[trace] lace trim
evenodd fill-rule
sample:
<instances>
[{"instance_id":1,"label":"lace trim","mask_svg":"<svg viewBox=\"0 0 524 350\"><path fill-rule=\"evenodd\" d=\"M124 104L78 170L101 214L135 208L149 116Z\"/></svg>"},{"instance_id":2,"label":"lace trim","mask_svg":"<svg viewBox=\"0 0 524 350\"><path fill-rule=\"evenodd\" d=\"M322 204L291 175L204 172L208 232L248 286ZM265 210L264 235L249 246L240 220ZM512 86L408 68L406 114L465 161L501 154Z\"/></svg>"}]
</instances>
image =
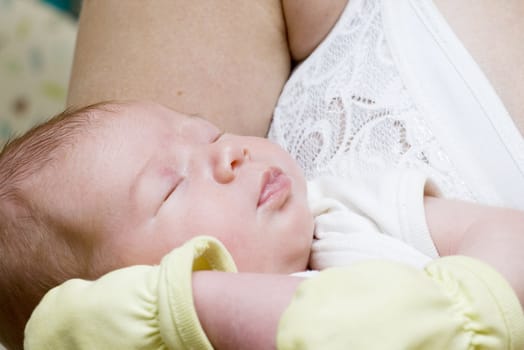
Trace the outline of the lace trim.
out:
<instances>
[{"instance_id":1,"label":"lace trim","mask_svg":"<svg viewBox=\"0 0 524 350\"><path fill-rule=\"evenodd\" d=\"M394 63L385 36L382 22L381 1L373 0L351 0L347 6L339 21L325 40L309 58L296 68L285 87L275 110L273 121L268 136L289 151L303 168L308 179L324 174L347 176L354 174L371 174L393 167L417 168L423 172L439 186L443 195L447 197L477 200L446 154L430 129L422 114L411 98Z\"/></svg>"}]
</instances>

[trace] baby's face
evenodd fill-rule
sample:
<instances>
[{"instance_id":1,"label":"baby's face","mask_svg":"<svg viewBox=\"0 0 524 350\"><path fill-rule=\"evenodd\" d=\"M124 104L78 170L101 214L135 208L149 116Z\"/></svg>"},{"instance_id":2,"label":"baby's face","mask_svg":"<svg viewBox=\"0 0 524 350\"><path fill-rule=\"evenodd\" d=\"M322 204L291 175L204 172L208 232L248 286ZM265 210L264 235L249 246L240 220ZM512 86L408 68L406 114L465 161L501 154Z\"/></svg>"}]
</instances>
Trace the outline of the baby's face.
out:
<instances>
[{"instance_id":1,"label":"baby's face","mask_svg":"<svg viewBox=\"0 0 524 350\"><path fill-rule=\"evenodd\" d=\"M142 103L133 103L119 107L118 116L108 112L107 118L112 119L84 141L80 141L65 163L64 176L57 190L66 195L63 218L84 235L93 235L93 242L105 253L115 255L126 264L158 263L165 254L196 235L211 235L222 241L231 253L241 271L270 272L290 272L303 269L307 264L313 231L313 221L307 206L305 181L300 169L287 152L267 139L224 134L216 127L203 119L183 115L158 105Z\"/></svg>"}]
</instances>

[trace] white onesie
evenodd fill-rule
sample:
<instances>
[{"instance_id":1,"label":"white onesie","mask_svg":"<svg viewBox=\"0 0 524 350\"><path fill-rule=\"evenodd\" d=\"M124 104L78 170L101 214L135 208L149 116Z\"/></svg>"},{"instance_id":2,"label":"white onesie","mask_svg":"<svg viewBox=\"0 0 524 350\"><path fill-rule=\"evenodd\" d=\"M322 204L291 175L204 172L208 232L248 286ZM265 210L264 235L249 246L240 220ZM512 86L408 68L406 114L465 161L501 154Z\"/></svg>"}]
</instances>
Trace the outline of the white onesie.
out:
<instances>
[{"instance_id":1,"label":"white onesie","mask_svg":"<svg viewBox=\"0 0 524 350\"><path fill-rule=\"evenodd\" d=\"M476 64L453 33L430 0L351 0L332 31L313 53L297 67L285 86L275 110L272 124L268 136L289 151L304 169L309 180L323 174L346 176L373 174L389 168L414 168L424 173L436 183L444 196L524 209L524 141L494 90Z\"/></svg>"},{"instance_id":2,"label":"white onesie","mask_svg":"<svg viewBox=\"0 0 524 350\"><path fill-rule=\"evenodd\" d=\"M427 226L424 208L424 194L438 195L438 191L426 178L422 173L411 170L395 171L364 179L323 176L308 182L308 202L315 220L315 235L310 258L310 268L316 270L337 266L346 266L358 261L373 259L384 259L402 262L421 268L438 255Z\"/></svg>"}]
</instances>

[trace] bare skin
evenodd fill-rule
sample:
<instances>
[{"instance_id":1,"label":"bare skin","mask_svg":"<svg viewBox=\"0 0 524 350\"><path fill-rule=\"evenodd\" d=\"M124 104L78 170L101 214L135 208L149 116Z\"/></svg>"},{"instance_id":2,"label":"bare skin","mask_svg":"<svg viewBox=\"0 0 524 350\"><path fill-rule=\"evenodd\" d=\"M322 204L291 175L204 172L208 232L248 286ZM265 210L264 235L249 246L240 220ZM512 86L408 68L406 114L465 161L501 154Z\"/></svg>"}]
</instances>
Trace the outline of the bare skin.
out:
<instances>
[{"instance_id":1,"label":"bare skin","mask_svg":"<svg viewBox=\"0 0 524 350\"><path fill-rule=\"evenodd\" d=\"M184 113L204 116L227 131L236 133L262 136L266 134L274 106L283 85L289 74L291 62L287 45L284 20L279 0L264 0L242 1L235 0L211 1L154 0L154 6L139 0L85 0L83 5L67 105L82 106L105 100L128 99L153 100Z\"/></svg>"},{"instance_id":2,"label":"bare skin","mask_svg":"<svg viewBox=\"0 0 524 350\"><path fill-rule=\"evenodd\" d=\"M435 3L464 45L479 65L493 86L509 112L521 134L524 135L524 106L522 102L522 93L524 89L524 3L520 0L495 1L487 0L435 0Z\"/></svg>"},{"instance_id":3,"label":"bare skin","mask_svg":"<svg viewBox=\"0 0 524 350\"><path fill-rule=\"evenodd\" d=\"M289 50L294 61L301 61L308 57L311 52L319 45L329 32L340 16L348 1L344 0L316 1L317 0L283 0L282 3L288 36Z\"/></svg>"}]
</instances>

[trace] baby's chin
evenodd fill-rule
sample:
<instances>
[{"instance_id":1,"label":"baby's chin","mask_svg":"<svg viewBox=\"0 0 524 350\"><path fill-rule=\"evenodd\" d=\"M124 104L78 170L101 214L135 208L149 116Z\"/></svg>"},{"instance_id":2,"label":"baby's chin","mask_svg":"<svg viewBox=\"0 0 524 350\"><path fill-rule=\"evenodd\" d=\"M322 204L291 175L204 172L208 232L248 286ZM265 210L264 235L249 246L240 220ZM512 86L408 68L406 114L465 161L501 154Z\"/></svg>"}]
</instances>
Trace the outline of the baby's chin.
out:
<instances>
[{"instance_id":1,"label":"baby's chin","mask_svg":"<svg viewBox=\"0 0 524 350\"><path fill-rule=\"evenodd\" d=\"M244 261L244 263L238 261L237 266L238 272L250 273L285 274L291 274L297 272L306 270L308 266L310 253L311 243L309 243L306 249L290 251L286 251L285 255L266 257L258 259L254 256L250 256L249 261Z\"/></svg>"},{"instance_id":2,"label":"baby's chin","mask_svg":"<svg viewBox=\"0 0 524 350\"><path fill-rule=\"evenodd\" d=\"M310 239L304 239L302 245L296 252L294 256L290 256L288 262L281 269L278 273L284 273L289 274L293 273L307 270L309 266L310 255L311 251L313 236L313 229L311 229Z\"/></svg>"},{"instance_id":3,"label":"baby's chin","mask_svg":"<svg viewBox=\"0 0 524 350\"><path fill-rule=\"evenodd\" d=\"M315 229L314 219L306 203L302 209L303 213L299 222L295 223L299 229L294 228L299 235L294 238L295 250L295 255L291 258L293 263L289 264L292 270L287 273L291 273L299 271L303 271L307 269L309 265L309 261L314 235L314 227Z\"/></svg>"}]
</instances>

